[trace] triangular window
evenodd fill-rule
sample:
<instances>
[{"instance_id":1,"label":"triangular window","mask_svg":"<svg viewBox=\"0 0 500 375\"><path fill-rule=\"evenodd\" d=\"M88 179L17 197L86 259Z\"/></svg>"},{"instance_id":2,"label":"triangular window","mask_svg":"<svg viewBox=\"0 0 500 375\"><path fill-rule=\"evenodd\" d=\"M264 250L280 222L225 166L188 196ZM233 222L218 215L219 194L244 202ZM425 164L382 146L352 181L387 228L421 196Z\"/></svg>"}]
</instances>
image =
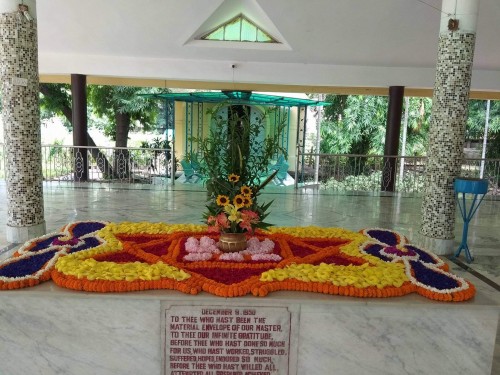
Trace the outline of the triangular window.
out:
<instances>
[{"instance_id":1,"label":"triangular window","mask_svg":"<svg viewBox=\"0 0 500 375\"><path fill-rule=\"evenodd\" d=\"M201 37L202 40L226 41L237 42L246 42L269 43L279 43L273 38L267 32L256 25L242 14L240 14Z\"/></svg>"}]
</instances>

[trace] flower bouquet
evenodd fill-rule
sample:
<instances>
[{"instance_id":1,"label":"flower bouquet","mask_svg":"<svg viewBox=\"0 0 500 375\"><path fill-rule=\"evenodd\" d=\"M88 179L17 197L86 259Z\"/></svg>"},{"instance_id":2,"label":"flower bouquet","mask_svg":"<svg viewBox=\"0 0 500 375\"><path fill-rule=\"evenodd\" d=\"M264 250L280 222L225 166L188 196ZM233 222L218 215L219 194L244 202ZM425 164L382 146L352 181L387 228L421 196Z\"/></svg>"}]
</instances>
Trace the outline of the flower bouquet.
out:
<instances>
[{"instance_id":1,"label":"flower bouquet","mask_svg":"<svg viewBox=\"0 0 500 375\"><path fill-rule=\"evenodd\" d=\"M256 229L265 229L272 225L264 221L268 214L268 210L272 202L259 205L256 200L262 188L274 178L276 171L272 174L267 173L269 162L275 156L284 152L278 143L286 123L278 124L275 132L264 137L266 130L265 119L270 110L266 111L262 116L251 121L245 111L230 113L227 120L217 114L221 107L217 106L211 111L214 123L208 137L198 141L200 151L203 156L201 171L207 177L206 184L208 196L207 212L203 216L207 223L209 232L221 234L219 241L219 248L224 251L237 251L244 250L246 245L246 234L253 234Z\"/></svg>"},{"instance_id":2,"label":"flower bouquet","mask_svg":"<svg viewBox=\"0 0 500 375\"><path fill-rule=\"evenodd\" d=\"M204 214L208 227L208 231L214 233L220 233L221 237L219 246L222 250L231 251L240 251L245 249L246 245L246 233L253 234L256 228L265 229L272 225L263 221L269 213L266 212L272 203L272 201L263 205L257 205L255 192L241 181L239 176L235 174L229 174L227 181L219 181L220 185L219 193L215 200L211 200L207 206L208 211Z\"/></svg>"}]
</instances>

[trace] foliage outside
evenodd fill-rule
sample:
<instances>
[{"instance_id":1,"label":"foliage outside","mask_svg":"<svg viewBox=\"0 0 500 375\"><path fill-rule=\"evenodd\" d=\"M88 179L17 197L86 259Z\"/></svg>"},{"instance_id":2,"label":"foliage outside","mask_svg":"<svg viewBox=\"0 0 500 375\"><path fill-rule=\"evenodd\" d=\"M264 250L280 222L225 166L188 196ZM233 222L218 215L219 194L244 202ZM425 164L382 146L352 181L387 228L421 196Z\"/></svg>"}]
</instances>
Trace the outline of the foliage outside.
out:
<instances>
[{"instance_id":1,"label":"foliage outside","mask_svg":"<svg viewBox=\"0 0 500 375\"><path fill-rule=\"evenodd\" d=\"M168 171L172 172L170 167L175 163L177 166L177 160L172 160L172 148L171 141L159 137L155 137L151 142L142 141L140 147L145 149L139 152L137 151L132 155L135 160L149 163L149 167L153 172L159 171L162 166ZM151 159L151 152L153 153Z\"/></svg>"},{"instance_id":2,"label":"foliage outside","mask_svg":"<svg viewBox=\"0 0 500 375\"><path fill-rule=\"evenodd\" d=\"M161 110L160 103L156 100L142 97L138 94L147 93L157 93L162 91L156 88L147 88L119 86L88 85L87 90L87 114L89 127L93 127L102 130L106 136L117 142L116 147L123 147L127 145L128 131L137 130L150 131L157 123L158 115ZM57 116L64 120L64 124L68 130L72 130L72 99L71 86L66 84L44 84L40 84L40 103L42 120Z\"/></svg>"},{"instance_id":3,"label":"foliage outside","mask_svg":"<svg viewBox=\"0 0 500 375\"><path fill-rule=\"evenodd\" d=\"M376 171L366 175L349 175L342 179L331 178L321 184L320 188L324 190L344 191L373 192L380 191L380 188L382 176L382 171ZM402 180L398 179L396 181L396 191L404 193L422 193L424 186L424 177L422 173L412 171L405 174Z\"/></svg>"},{"instance_id":4,"label":"foliage outside","mask_svg":"<svg viewBox=\"0 0 500 375\"><path fill-rule=\"evenodd\" d=\"M329 154L355 154L360 155L383 154L387 105L387 97L352 95L327 95L325 100L331 102L331 106L325 107L324 118L321 128L321 144L319 152ZM117 146L126 144L128 130L139 129L146 131L153 127L155 115L158 121L164 118L158 115L158 102L145 100L136 94L158 92L158 89L111 86L89 86L88 88L88 104L89 127L96 127L116 140L117 132L121 135ZM430 98L409 98L409 106L408 131L405 155L421 156L426 154L428 134L432 102ZM56 115L65 118L67 127L71 129L71 86L62 84L40 84L42 120ZM466 140L479 142L484 135L486 100L470 100L469 104L466 134ZM500 100L491 100L486 158L500 158ZM156 151L151 160L151 170L160 167L160 154ZM131 156L138 161L146 163L150 157L138 152ZM52 148L51 157L56 157L57 148ZM314 161L311 157L308 161L312 166ZM92 158L98 157L96 149ZM370 170L361 174L370 175ZM150 143L149 147L158 148ZM242 176L245 180L250 177Z\"/></svg>"},{"instance_id":5,"label":"foliage outside","mask_svg":"<svg viewBox=\"0 0 500 375\"><path fill-rule=\"evenodd\" d=\"M366 155L371 154L382 155L384 148L388 101L387 97L380 96L344 95L338 95L328 94L324 100L333 104L324 108L324 119L321 125L321 144L319 152L329 154L345 154ZM432 98L427 98L409 97L407 137L405 148L405 155L418 156L426 155L432 106ZM467 141L481 140L484 135L486 116L486 100L470 100L469 103L465 137ZM487 157L491 158L500 157L500 101L492 99L490 108Z\"/></svg>"},{"instance_id":6,"label":"foliage outside","mask_svg":"<svg viewBox=\"0 0 500 375\"><path fill-rule=\"evenodd\" d=\"M483 140L486 120L486 112L487 100L470 100L469 102L467 126L466 135L466 139L472 141L477 141L481 142ZM487 137L488 141L486 152L486 158L500 158L500 100L490 100L490 111L488 124L489 124Z\"/></svg>"},{"instance_id":7,"label":"foliage outside","mask_svg":"<svg viewBox=\"0 0 500 375\"><path fill-rule=\"evenodd\" d=\"M265 120L271 110L267 110L259 118L251 120L248 114L229 113L227 120L218 113L222 105L219 105L208 111L213 121L213 125L207 138L201 139L195 139L203 156L203 162L200 166L200 171L207 179L205 183L207 189L209 202L207 206L207 211L203 216L207 221L210 231L225 233L252 233L256 228L265 229L272 225L263 221L268 215L267 211L272 202L259 205L256 200L262 189L275 175L266 176L268 166L272 158L285 151L279 146L279 140L285 126L285 122L278 125L276 132L260 139L258 135L265 131Z\"/></svg>"},{"instance_id":8,"label":"foliage outside","mask_svg":"<svg viewBox=\"0 0 500 375\"><path fill-rule=\"evenodd\" d=\"M321 139L320 152L330 154L345 154L364 155L373 154L382 155L384 150L386 124L387 120L388 98L383 96L343 95L329 95L324 100L333 104L324 108L324 120L321 125ZM405 155L421 156L425 155L432 103L431 98L409 98L408 131Z\"/></svg>"},{"instance_id":9,"label":"foliage outside","mask_svg":"<svg viewBox=\"0 0 500 375\"><path fill-rule=\"evenodd\" d=\"M132 129L142 128L143 131L151 130L156 123L157 116L160 109L158 100L143 97L138 94L153 93L158 93L158 89L145 88L121 86L102 86L90 85L88 92L88 98L96 115L107 120L102 129L107 136L116 141L116 147L127 147L128 132Z\"/></svg>"}]
</instances>

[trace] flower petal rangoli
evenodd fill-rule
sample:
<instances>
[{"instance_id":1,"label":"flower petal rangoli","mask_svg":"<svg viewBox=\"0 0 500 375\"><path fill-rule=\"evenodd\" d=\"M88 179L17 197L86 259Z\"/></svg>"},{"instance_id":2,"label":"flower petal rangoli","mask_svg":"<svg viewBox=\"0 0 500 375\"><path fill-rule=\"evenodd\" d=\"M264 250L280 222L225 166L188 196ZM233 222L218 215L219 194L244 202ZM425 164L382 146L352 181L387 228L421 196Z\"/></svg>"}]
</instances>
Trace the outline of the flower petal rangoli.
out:
<instances>
[{"instance_id":1,"label":"flower petal rangoli","mask_svg":"<svg viewBox=\"0 0 500 375\"><path fill-rule=\"evenodd\" d=\"M429 298L445 301L459 301L468 299L475 291L473 285L461 278L448 272L448 265L441 259L437 256L433 254L408 243L408 239L396 232L384 229L366 229L361 232L371 239L362 246L362 252L378 257L384 261L402 263L405 267L405 272L409 281L416 287L416 292Z\"/></svg>"},{"instance_id":2,"label":"flower petal rangoli","mask_svg":"<svg viewBox=\"0 0 500 375\"><path fill-rule=\"evenodd\" d=\"M106 222L78 222L66 225L62 228L60 233L51 233L28 242L15 252L13 256L0 263L0 289L14 289L36 285L43 281L49 280L51 272L57 260L62 256L98 246L102 243L102 240L96 236L96 232L105 227Z\"/></svg>"},{"instance_id":3,"label":"flower petal rangoli","mask_svg":"<svg viewBox=\"0 0 500 375\"><path fill-rule=\"evenodd\" d=\"M40 282L52 278L56 284L70 289L100 292L117 292L152 289L174 289L185 293L196 294L202 291L225 297L242 296L251 293L257 296L266 296L270 291L293 290L362 297L382 297L399 296L416 292L428 298L446 301L459 301L471 298L475 292L473 285L449 272L446 263L433 254L408 243L405 237L396 232L383 229L366 229L358 233L338 228L304 227L273 227L267 232L256 232L247 250L233 254L220 253L214 246L218 235L207 233L207 226L154 223L121 223L80 222L66 225L59 233L53 233L28 242L12 257L0 263L0 289L12 289L35 285Z\"/></svg>"}]
</instances>

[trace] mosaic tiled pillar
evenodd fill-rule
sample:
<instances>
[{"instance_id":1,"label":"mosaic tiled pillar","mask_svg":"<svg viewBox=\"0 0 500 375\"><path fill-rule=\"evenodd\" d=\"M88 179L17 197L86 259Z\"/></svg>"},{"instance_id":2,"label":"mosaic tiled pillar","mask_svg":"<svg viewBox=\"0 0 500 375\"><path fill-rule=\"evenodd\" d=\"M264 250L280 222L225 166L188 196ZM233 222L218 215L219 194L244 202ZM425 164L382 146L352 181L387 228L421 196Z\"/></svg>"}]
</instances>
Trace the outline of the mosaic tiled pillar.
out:
<instances>
[{"instance_id":1,"label":"mosaic tiled pillar","mask_svg":"<svg viewBox=\"0 0 500 375\"><path fill-rule=\"evenodd\" d=\"M475 22L477 18L477 0L469 0L457 3L463 8L458 10L456 1L447 0L443 2L443 18L441 24L431 120L429 134L428 158L425 179L425 188L422 206L422 219L420 232L422 244L439 254L451 254L454 248L455 210L456 205L453 188L454 178L460 175L464 143L475 40ZM448 30L448 23L450 18L456 19L453 14L459 15L459 29L454 31Z\"/></svg>"},{"instance_id":2,"label":"mosaic tiled pillar","mask_svg":"<svg viewBox=\"0 0 500 375\"><path fill-rule=\"evenodd\" d=\"M37 33L36 22L28 20L23 14L15 12L0 14L0 87L2 94L2 111L6 149L7 222L6 235L8 241L14 243L22 242L45 233L44 208L43 202L41 152L40 118L39 111L39 87L37 49Z\"/></svg>"}]
</instances>

